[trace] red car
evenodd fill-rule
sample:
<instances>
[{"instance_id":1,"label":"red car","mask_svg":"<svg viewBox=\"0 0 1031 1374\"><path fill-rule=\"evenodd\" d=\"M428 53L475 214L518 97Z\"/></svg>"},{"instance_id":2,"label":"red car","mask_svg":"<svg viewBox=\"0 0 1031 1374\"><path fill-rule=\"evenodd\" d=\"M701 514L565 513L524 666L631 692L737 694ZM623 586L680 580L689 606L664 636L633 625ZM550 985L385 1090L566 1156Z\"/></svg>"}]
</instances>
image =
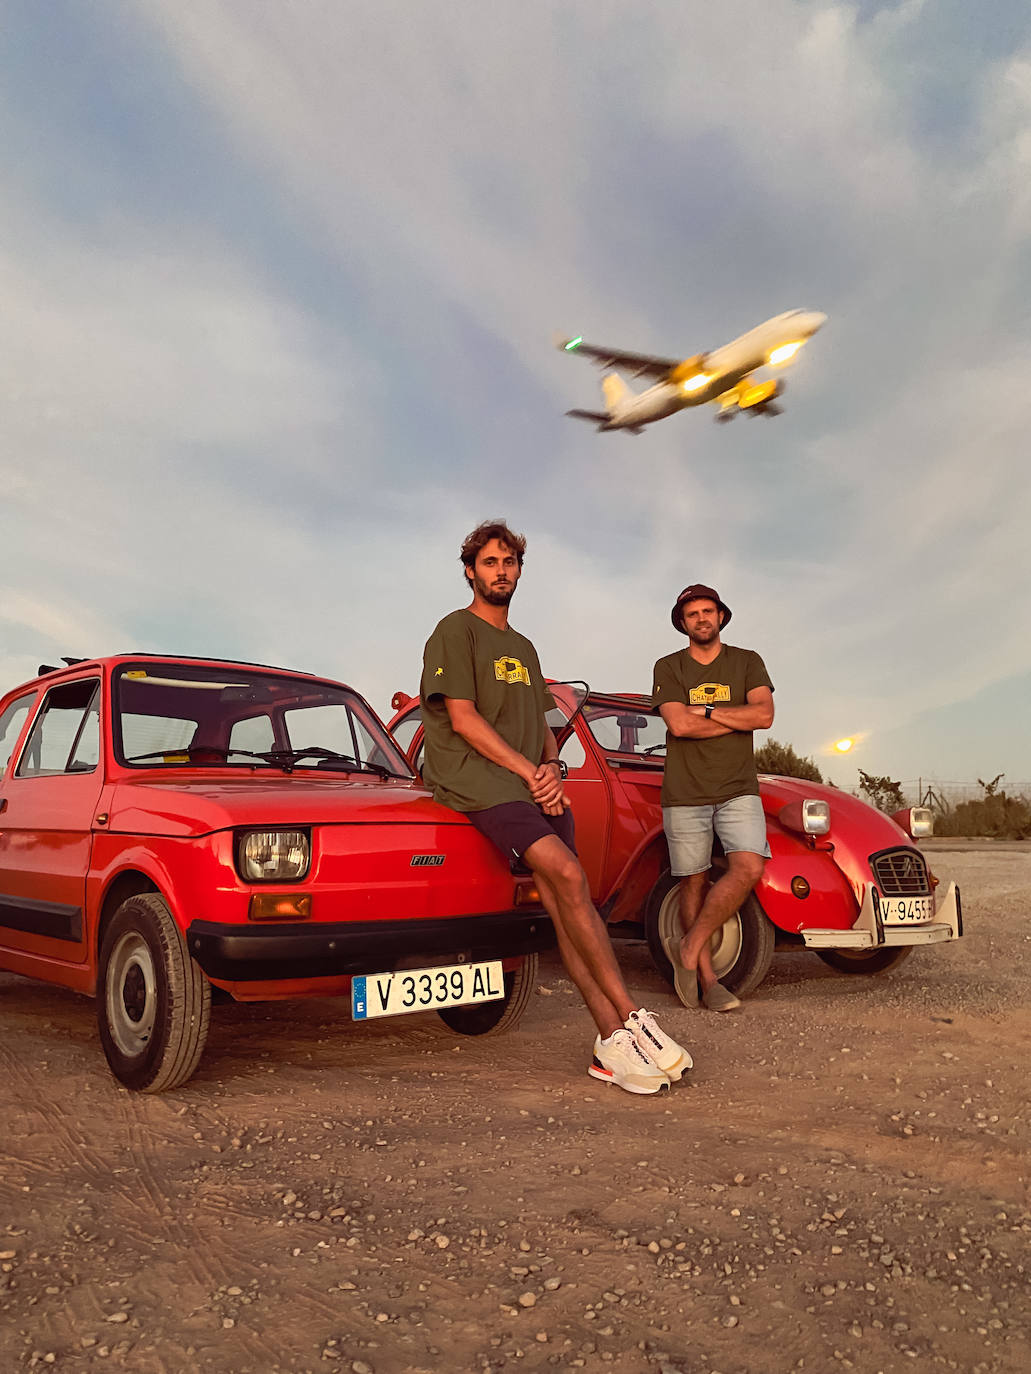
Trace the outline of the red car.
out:
<instances>
[{"instance_id":1,"label":"red car","mask_svg":"<svg viewBox=\"0 0 1031 1374\"><path fill-rule=\"evenodd\" d=\"M761 776L760 785L771 855L759 884L736 915L713 938L713 964L722 982L740 996L753 992L767 974L775 948L810 949L841 973L878 973L898 966L916 945L930 945L962 936L960 894L953 883L943 893L913 839L931 833L931 812L911 807L891 817L837 789L787 777ZM654 963L672 981L663 937L678 930L677 881L671 874L662 823L660 794L666 738L665 724L647 696L591 692L584 684L552 684L559 707L549 715L567 771L566 787L576 818L578 847L596 905L611 926L646 937ZM419 700L397 692L392 703L396 712L388 728L418 771L423 756ZM716 842L714 869L723 861Z\"/></svg>"},{"instance_id":2,"label":"red car","mask_svg":"<svg viewBox=\"0 0 1031 1374\"><path fill-rule=\"evenodd\" d=\"M212 987L245 1001L350 994L354 1020L431 1009L460 1034L485 1034L516 1024L533 989L538 950L553 943L553 932L532 888L464 818L432 801L366 701L348 687L321 678L258 665L137 654L42 668L38 677L0 698L0 969L96 995L101 1042L114 1075L127 1087L153 1092L183 1084L194 1072L206 1040Z\"/></svg>"}]
</instances>

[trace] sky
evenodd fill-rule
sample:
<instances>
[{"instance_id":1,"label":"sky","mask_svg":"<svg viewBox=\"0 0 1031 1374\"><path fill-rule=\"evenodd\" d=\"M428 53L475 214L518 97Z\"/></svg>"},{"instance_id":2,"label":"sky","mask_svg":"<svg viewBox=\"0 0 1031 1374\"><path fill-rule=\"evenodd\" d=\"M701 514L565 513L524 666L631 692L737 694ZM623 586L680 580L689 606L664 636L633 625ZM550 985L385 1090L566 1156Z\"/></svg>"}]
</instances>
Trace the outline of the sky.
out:
<instances>
[{"instance_id":1,"label":"sky","mask_svg":"<svg viewBox=\"0 0 1031 1374\"><path fill-rule=\"evenodd\" d=\"M502 516L529 540L511 622L535 641L546 673L608 690L649 690L653 660L684 646L668 616L679 589L698 580L715 586L734 612L725 640L760 651L776 686L776 737L850 787L859 768L900 779L1031 781L1031 498L1028 477L1031 356L1031 16L1025 2L742 0L715 7L607 0L401 3L397 0L0 0L0 434L0 682L6 690L56 658L141 650L251 659L328 675L354 685L385 718L394 690L417 690L423 642L439 618L466 601L457 549L480 520ZM773 314L805 306L830 317L788 373L784 415L714 425L708 410L683 412L636 436L598 433L563 412L598 405L598 371L553 347L554 333L681 358L717 347ZM857 740L847 759L832 753L840 736Z\"/></svg>"}]
</instances>

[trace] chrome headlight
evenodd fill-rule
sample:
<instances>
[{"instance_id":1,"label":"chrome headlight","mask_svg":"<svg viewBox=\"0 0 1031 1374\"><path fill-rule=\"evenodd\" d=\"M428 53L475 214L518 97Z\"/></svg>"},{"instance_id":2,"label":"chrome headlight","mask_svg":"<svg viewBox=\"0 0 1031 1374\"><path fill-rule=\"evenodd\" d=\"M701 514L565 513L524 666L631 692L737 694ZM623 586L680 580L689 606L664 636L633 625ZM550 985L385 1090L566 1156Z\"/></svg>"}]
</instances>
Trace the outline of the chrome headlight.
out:
<instances>
[{"instance_id":1,"label":"chrome headlight","mask_svg":"<svg viewBox=\"0 0 1031 1374\"><path fill-rule=\"evenodd\" d=\"M917 806L904 808L894 813L891 818L897 824L913 838L918 839L932 836L934 832L934 822L933 811L927 807Z\"/></svg>"},{"instance_id":2,"label":"chrome headlight","mask_svg":"<svg viewBox=\"0 0 1031 1374\"><path fill-rule=\"evenodd\" d=\"M812 835L822 835L828 833L830 829L830 807L828 801L815 799L805 799L802 804L802 826L805 833Z\"/></svg>"},{"instance_id":3,"label":"chrome headlight","mask_svg":"<svg viewBox=\"0 0 1031 1374\"><path fill-rule=\"evenodd\" d=\"M264 830L246 832L238 838L238 867L241 877L247 882L282 882L303 879L308 872L311 848L309 832L301 830L289 830L277 831Z\"/></svg>"}]
</instances>

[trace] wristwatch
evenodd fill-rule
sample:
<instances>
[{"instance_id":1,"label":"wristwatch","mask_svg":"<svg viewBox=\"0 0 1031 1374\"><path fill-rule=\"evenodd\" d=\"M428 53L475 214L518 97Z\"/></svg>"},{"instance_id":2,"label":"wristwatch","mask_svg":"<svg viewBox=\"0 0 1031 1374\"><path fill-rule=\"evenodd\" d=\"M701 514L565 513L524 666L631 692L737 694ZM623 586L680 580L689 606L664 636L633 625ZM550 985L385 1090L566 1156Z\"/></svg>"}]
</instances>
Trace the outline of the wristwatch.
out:
<instances>
[{"instance_id":1,"label":"wristwatch","mask_svg":"<svg viewBox=\"0 0 1031 1374\"><path fill-rule=\"evenodd\" d=\"M710 702L711 703L706 704L704 714L707 719L711 718L714 708L714 703Z\"/></svg>"}]
</instances>

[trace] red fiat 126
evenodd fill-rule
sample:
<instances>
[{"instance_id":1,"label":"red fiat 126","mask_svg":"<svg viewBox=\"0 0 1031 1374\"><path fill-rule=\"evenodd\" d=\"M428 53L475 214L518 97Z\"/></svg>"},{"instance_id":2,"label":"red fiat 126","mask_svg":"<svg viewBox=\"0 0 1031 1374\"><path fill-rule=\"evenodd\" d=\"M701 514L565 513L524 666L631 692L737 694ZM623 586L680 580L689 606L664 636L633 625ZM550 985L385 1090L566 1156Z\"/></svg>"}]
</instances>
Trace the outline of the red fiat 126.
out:
<instances>
[{"instance_id":1,"label":"red fiat 126","mask_svg":"<svg viewBox=\"0 0 1031 1374\"><path fill-rule=\"evenodd\" d=\"M789 777L760 776L759 782L772 858L753 894L712 939L713 965L722 982L741 997L753 991L767 974L776 948L810 949L843 974L872 974L895 968L916 946L937 944L962 935L959 891L952 883L942 893L914 839L932 832L932 815L926 808L907 808L891 817L837 789ZM671 874L662 823L660 796L667 727L647 696L593 692L584 685L554 683L551 689L559 705L549 716L567 773L565 787L576 817L578 848L597 907L619 933L644 935L657 968L672 982L672 969L665 953L665 939L679 929L677 881ZM392 700L396 713L388 727L417 770L423 758L419 700L397 692ZM716 843L713 873L726 863Z\"/></svg>"},{"instance_id":2,"label":"red fiat 126","mask_svg":"<svg viewBox=\"0 0 1031 1374\"><path fill-rule=\"evenodd\" d=\"M96 994L101 1041L112 1071L126 1087L154 1092L180 1085L194 1072L206 1040L212 986L245 1001L350 994L354 1020L431 1009L457 1034L484 1035L516 1024L533 989L538 950L553 943L553 931L531 888L464 818L432 801L366 701L342 684L285 670L235 662L129 655L52 667L0 700L0 969Z\"/></svg>"}]
</instances>

